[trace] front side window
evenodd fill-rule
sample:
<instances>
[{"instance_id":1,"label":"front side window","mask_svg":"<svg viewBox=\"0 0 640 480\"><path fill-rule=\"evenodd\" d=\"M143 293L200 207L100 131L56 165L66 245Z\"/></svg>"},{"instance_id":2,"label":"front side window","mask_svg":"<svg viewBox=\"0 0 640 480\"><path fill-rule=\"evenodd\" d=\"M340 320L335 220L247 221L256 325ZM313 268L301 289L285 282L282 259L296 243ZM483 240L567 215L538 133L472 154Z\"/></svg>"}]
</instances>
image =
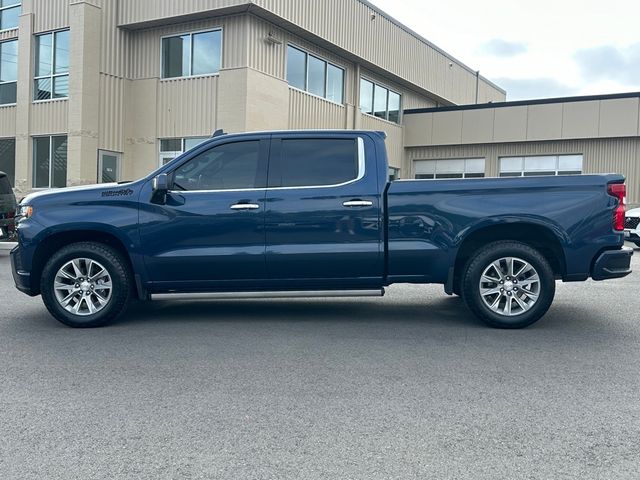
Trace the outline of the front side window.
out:
<instances>
[{"instance_id":1,"label":"front side window","mask_svg":"<svg viewBox=\"0 0 640 480\"><path fill-rule=\"evenodd\" d=\"M418 160L414 162L415 174L415 179L452 179L475 178L483 178L485 175L485 158L470 158L468 159L453 159L431 160Z\"/></svg>"},{"instance_id":2,"label":"front side window","mask_svg":"<svg viewBox=\"0 0 640 480\"><path fill-rule=\"evenodd\" d=\"M67 136L51 136L49 137L37 137L33 139L33 188L61 188L66 187L67 181Z\"/></svg>"},{"instance_id":3,"label":"front side window","mask_svg":"<svg viewBox=\"0 0 640 480\"><path fill-rule=\"evenodd\" d=\"M15 186L15 139L11 138L12 139L0 139L0 172L4 172L8 177L11 184Z\"/></svg>"},{"instance_id":4,"label":"front side window","mask_svg":"<svg viewBox=\"0 0 640 480\"><path fill-rule=\"evenodd\" d=\"M222 30L215 30L207 32L191 33L162 39L162 78L175 78L216 74L220 72L222 53Z\"/></svg>"},{"instance_id":5,"label":"front side window","mask_svg":"<svg viewBox=\"0 0 640 480\"><path fill-rule=\"evenodd\" d=\"M174 172L173 181L175 190L187 191L252 189L257 187L259 173L260 141L246 141L220 145L207 150L180 167Z\"/></svg>"},{"instance_id":6,"label":"front side window","mask_svg":"<svg viewBox=\"0 0 640 480\"><path fill-rule=\"evenodd\" d=\"M401 100L401 95L383 86L362 78L360 88L360 107L362 112L389 121L396 123L400 123Z\"/></svg>"},{"instance_id":7,"label":"front side window","mask_svg":"<svg viewBox=\"0 0 640 480\"><path fill-rule=\"evenodd\" d=\"M295 47L289 45L287 49L287 80L290 85L298 89L340 104L344 103L344 79L345 73L343 69L324 60Z\"/></svg>"},{"instance_id":8,"label":"front side window","mask_svg":"<svg viewBox=\"0 0 640 480\"><path fill-rule=\"evenodd\" d=\"M505 157L500 158L500 177L539 176L572 175L582 174L583 169L583 155L554 155L550 156Z\"/></svg>"},{"instance_id":9,"label":"front side window","mask_svg":"<svg viewBox=\"0 0 640 480\"><path fill-rule=\"evenodd\" d=\"M162 166L173 160L184 153L192 149L209 139L209 137L190 137L186 138L169 138L160 140L160 165Z\"/></svg>"},{"instance_id":10,"label":"front side window","mask_svg":"<svg viewBox=\"0 0 640 480\"><path fill-rule=\"evenodd\" d=\"M356 141L352 139L282 139L280 162L278 171L270 174L270 186L277 187L330 186L339 185L354 180L358 177L358 152Z\"/></svg>"},{"instance_id":11,"label":"front side window","mask_svg":"<svg viewBox=\"0 0 640 480\"><path fill-rule=\"evenodd\" d=\"M12 104L16 103L17 87L17 68L18 46L17 40L0 43L0 105Z\"/></svg>"},{"instance_id":12,"label":"front side window","mask_svg":"<svg viewBox=\"0 0 640 480\"><path fill-rule=\"evenodd\" d=\"M21 12L21 0L0 0L0 30L14 29L18 27L19 19Z\"/></svg>"},{"instance_id":13,"label":"front side window","mask_svg":"<svg viewBox=\"0 0 640 480\"><path fill-rule=\"evenodd\" d=\"M62 98L67 98L69 94L69 31L65 30L36 36L36 54L34 100L38 101Z\"/></svg>"}]
</instances>

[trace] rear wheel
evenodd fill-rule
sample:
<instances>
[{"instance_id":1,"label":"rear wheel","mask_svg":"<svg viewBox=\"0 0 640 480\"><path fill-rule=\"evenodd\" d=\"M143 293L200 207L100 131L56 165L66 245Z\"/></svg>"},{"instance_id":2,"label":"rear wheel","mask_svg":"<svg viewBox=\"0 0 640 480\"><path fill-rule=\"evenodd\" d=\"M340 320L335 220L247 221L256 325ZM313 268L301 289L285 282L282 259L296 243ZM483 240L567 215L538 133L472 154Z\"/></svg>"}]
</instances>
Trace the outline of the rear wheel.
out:
<instances>
[{"instance_id":1,"label":"rear wheel","mask_svg":"<svg viewBox=\"0 0 640 480\"><path fill-rule=\"evenodd\" d=\"M77 328L87 328L104 326L124 312L129 301L132 288L132 276L127 262L117 250L99 243L88 242L69 245L56 252L46 264L41 279L41 293L46 307L55 318L66 325Z\"/></svg>"},{"instance_id":2,"label":"rear wheel","mask_svg":"<svg viewBox=\"0 0 640 480\"><path fill-rule=\"evenodd\" d=\"M555 278L551 267L546 259L541 253L525 244L513 241L505 241L488 244L474 257L468 263L463 274L462 289L463 298L472 312L489 326L500 328L524 328L538 321L549 309L555 295Z\"/></svg>"}]
</instances>

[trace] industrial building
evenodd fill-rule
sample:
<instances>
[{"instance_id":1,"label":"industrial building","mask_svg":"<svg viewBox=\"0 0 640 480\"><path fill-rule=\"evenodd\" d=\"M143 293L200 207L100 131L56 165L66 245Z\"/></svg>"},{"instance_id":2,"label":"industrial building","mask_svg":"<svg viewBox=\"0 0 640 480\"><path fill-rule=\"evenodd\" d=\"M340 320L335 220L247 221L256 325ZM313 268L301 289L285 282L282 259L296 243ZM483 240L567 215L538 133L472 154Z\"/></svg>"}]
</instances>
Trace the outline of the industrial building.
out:
<instances>
[{"instance_id":1,"label":"industrial building","mask_svg":"<svg viewBox=\"0 0 640 480\"><path fill-rule=\"evenodd\" d=\"M392 178L441 178L618 171L630 176L630 200L639 201L639 95L504 104L507 92L364 0L0 0L0 169L9 173L18 194L40 189L133 179L144 175L210 136L217 128L229 132L294 129L365 129L386 131Z\"/></svg>"}]
</instances>

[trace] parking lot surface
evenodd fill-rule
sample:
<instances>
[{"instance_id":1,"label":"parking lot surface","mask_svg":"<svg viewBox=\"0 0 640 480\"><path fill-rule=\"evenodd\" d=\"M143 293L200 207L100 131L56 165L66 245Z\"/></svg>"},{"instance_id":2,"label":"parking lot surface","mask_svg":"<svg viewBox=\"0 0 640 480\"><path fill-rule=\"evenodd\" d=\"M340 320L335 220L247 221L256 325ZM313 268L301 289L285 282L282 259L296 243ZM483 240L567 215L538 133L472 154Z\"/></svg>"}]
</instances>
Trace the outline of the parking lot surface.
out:
<instances>
[{"instance_id":1,"label":"parking lot surface","mask_svg":"<svg viewBox=\"0 0 640 480\"><path fill-rule=\"evenodd\" d=\"M543 321L521 332L486 329L466 309L459 298L445 296L439 286L393 286L383 299L168 302L138 305L112 327L92 330L72 330L50 318L39 298L29 298L13 289L7 251L0 252L0 479L180 479L184 478L269 479L625 479L640 479L640 251L636 250L635 274L619 281L559 284L556 301Z\"/></svg>"}]
</instances>

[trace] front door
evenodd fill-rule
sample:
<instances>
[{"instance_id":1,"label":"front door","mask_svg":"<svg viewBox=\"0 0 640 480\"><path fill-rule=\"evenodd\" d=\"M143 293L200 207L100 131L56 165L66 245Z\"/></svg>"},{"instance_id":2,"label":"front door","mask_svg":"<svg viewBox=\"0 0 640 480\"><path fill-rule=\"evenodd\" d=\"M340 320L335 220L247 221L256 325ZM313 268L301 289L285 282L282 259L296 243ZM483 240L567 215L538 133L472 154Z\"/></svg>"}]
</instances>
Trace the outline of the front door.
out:
<instances>
[{"instance_id":1,"label":"front door","mask_svg":"<svg viewBox=\"0 0 640 480\"><path fill-rule=\"evenodd\" d=\"M330 137L310 134L273 136L269 172L269 188L267 192L266 235L268 276L271 280L283 282L285 288L331 288L381 285L384 268L383 254L381 209L374 158L369 165L371 171L365 176L366 165L364 139L355 137L351 134L336 134Z\"/></svg>"},{"instance_id":2,"label":"front door","mask_svg":"<svg viewBox=\"0 0 640 480\"><path fill-rule=\"evenodd\" d=\"M264 279L266 275L265 258L264 209L269 141L268 136L252 136L242 140L197 149L184 161L178 161L175 169L171 170L172 186L163 204L151 203L141 209L140 230L148 275L154 289L199 290L240 287L245 283Z\"/></svg>"}]
</instances>

